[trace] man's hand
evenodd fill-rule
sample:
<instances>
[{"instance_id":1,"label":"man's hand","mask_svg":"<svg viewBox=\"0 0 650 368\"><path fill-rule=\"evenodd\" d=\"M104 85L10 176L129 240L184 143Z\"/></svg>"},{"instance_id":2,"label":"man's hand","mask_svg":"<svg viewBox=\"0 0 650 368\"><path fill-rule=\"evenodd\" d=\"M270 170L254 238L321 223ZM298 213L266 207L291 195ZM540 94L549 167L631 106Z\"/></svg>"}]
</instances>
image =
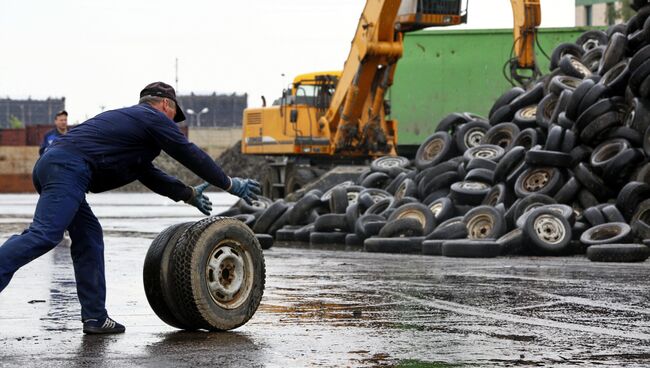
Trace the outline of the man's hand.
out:
<instances>
[{"instance_id":1,"label":"man's hand","mask_svg":"<svg viewBox=\"0 0 650 368\"><path fill-rule=\"evenodd\" d=\"M260 184L256 181L252 179L244 179L236 177L232 177L231 180L231 186L228 190L228 192L241 198L245 201L250 205L252 204L252 200L256 200L259 198L256 196L261 194L261 189Z\"/></svg>"},{"instance_id":2,"label":"man's hand","mask_svg":"<svg viewBox=\"0 0 650 368\"><path fill-rule=\"evenodd\" d=\"M185 202L193 206L194 206L207 216L209 216L212 209L212 204L208 197L202 194L203 192L210 184L207 182L192 188L193 192L192 196Z\"/></svg>"}]
</instances>

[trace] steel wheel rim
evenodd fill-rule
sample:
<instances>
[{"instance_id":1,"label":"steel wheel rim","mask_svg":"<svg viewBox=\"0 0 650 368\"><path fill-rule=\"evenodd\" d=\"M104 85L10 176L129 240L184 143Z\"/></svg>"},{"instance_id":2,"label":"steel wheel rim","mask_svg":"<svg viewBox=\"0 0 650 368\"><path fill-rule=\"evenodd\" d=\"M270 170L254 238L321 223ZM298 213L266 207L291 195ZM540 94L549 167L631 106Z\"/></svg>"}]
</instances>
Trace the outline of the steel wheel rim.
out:
<instances>
[{"instance_id":1,"label":"steel wheel rim","mask_svg":"<svg viewBox=\"0 0 650 368\"><path fill-rule=\"evenodd\" d=\"M536 118L537 110L537 106L529 106L522 109L521 114L524 118L532 120L532 119Z\"/></svg>"},{"instance_id":2,"label":"steel wheel rim","mask_svg":"<svg viewBox=\"0 0 650 368\"><path fill-rule=\"evenodd\" d=\"M444 140L440 139L441 138L437 138L432 140L426 145L424 152L424 158L427 160L432 160L441 152L444 147Z\"/></svg>"},{"instance_id":3,"label":"steel wheel rim","mask_svg":"<svg viewBox=\"0 0 650 368\"><path fill-rule=\"evenodd\" d=\"M465 135L465 137L464 142L467 147L471 148L476 147L480 145L482 140L485 135L485 131L479 128L473 128L468 131Z\"/></svg>"},{"instance_id":4,"label":"steel wheel rim","mask_svg":"<svg viewBox=\"0 0 650 368\"><path fill-rule=\"evenodd\" d=\"M524 187L527 191L532 192L538 191L545 187L550 181L553 173L546 170L535 170L525 177L524 182Z\"/></svg>"},{"instance_id":5,"label":"steel wheel rim","mask_svg":"<svg viewBox=\"0 0 650 368\"><path fill-rule=\"evenodd\" d=\"M231 239L224 239L217 244L206 261L206 265L205 282L212 300L219 306L225 309L234 309L242 305L248 298L252 290L253 276L253 265L251 255L245 251L240 243Z\"/></svg>"},{"instance_id":6,"label":"steel wheel rim","mask_svg":"<svg viewBox=\"0 0 650 368\"><path fill-rule=\"evenodd\" d=\"M533 225L535 232L540 239L547 243L555 245L561 243L564 239L566 235L566 231L564 227L562 222L554 216L544 214L539 216L534 220Z\"/></svg>"},{"instance_id":7,"label":"steel wheel rim","mask_svg":"<svg viewBox=\"0 0 650 368\"><path fill-rule=\"evenodd\" d=\"M426 221L425 215L419 211L411 210L407 210L402 212L396 216L396 219L407 218L413 218L420 222L420 223L424 229Z\"/></svg>"},{"instance_id":8,"label":"steel wheel rim","mask_svg":"<svg viewBox=\"0 0 650 368\"><path fill-rule=\"evenodd\" d=\"M488 188L487 184L479 182L464 182L459 186L463 189L469 190L472 191L478 191L483 190Z\"/></svg>"},{"instance_id":9,"label":"steel wheel rim","mask_svg":"<svg viewBox=\"0 0 650 368\"><path fill-rule=\"evenodd\" d=\"M354 191L349 191L351 192L347 192L347 199L349 204L355 204L358 202L359 194L361 193Z\"/></svg>"},{"instance_id":10,"label":"steel wheel rim","mask_svg":"<svg viewBox=\"0 0 650 368\"><path fill-rule=\"evenodd\" d=\"M382 158L376 162L377 166L384 168L393 168L397 167L398 168L402 166L403 162L404 161L399 158L395 157L384 157Z\"/></svg>"},{"instance_id":11,"label":"steel wheel rim","mask_svg":"<svg viewBox=\"0 0 650 368\"><path fill-rule=\"evenodd\" d=\"M468 221L467 226L468 232L470 239L483 239L487 237L492 231L494 227L494 222L492 217L483 213L478 215L474 216Z\"/></svg>"},{"instance_id":12,"label":"steel wheel rim","mask_svg":"<svg viewBox=\"0 0 650 368\"><path fill-rule=\"evenodd\" d=\"M476 151L472 152L472 157L477 158L482 158L486 159L491 160L497 157L499 152L495 149L490 147L480 147L482 148L476 150Z\"/></svg>"},{"instance_id":13,"label":"steel wheel rim","mask_svg":"<svg viewBox=\"0 0 650 368\"><path fill-rule=\"evenodd\" d=\"M439 215L443 208L443 204L441 203L435 203L431 205L430 204L429 208L433 215L437 217Z\"/></svg>"}]
</instances>

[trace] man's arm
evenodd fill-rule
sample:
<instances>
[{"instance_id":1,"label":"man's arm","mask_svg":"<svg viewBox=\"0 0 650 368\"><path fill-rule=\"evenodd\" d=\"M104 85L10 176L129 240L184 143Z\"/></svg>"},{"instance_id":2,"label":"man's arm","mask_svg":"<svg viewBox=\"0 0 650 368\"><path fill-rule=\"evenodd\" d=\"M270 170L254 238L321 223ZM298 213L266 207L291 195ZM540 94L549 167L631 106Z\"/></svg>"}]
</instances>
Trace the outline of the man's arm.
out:
<instances>
[{"instance_id":1,"label":"man's arm","mask_svg":"<svg viewBox=\"0 0 650 368\"><path fill-rule=\"evenodd\" d=\"M193 194L193 190L176 178L169 175L157 168L152 164L149 165L137 179L150 190L156 193L167 197L175 201L188 201Z\"/></svg>"},{"instance_id":2,"label":"man's arm","mask_svg":"<svg viewBox=\"0 0 650 368\"><path fill-rule=\"evenodd\" d=\"M147 122L148 132L161 148L164 151L177 161L207 182L220 188L227 190L231 187L231 181L228 175L216 164L212 158L194 144L188 141L176 124L167 118L161 113L151 111L152 117L151 121Z\"/></svg>"}]
</instances>

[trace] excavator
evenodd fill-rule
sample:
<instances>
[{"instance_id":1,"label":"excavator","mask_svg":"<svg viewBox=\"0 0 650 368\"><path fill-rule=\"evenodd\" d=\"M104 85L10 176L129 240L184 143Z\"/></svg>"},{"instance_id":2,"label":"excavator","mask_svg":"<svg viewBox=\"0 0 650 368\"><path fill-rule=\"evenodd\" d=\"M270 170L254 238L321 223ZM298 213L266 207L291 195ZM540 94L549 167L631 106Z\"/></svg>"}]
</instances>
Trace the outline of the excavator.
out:
<instances>
[{"instance_id":1,"label":"excavator","mask_svg":"<svg viewBox=\"0 0 650 368\"><path fill-rule=\"evenodd\" d=\"M269 160L263 181L263 194L271 199L280 198L299 189L336 165L360 165L375 157L396 154L397 142L397 120L387 118L391 107L384 97L392 83L397 64L403 53L403 38L405 33L431 27L443 27L465 23L467 18L467 2L462 0L367 0L359 21L349 54L342 71L317 72L295 76L290 88L284 90L281 97L267 107L264 98L262 108L248 108L243 112L242 154L265 155ZM536 71L534 48L535 32L541 21L540 0L511 0L514 18L514 43L513 50L516 55L510 62L511 77L515 80L524 82L531 74L523 70Z\"/></svg>"}]
</instances>

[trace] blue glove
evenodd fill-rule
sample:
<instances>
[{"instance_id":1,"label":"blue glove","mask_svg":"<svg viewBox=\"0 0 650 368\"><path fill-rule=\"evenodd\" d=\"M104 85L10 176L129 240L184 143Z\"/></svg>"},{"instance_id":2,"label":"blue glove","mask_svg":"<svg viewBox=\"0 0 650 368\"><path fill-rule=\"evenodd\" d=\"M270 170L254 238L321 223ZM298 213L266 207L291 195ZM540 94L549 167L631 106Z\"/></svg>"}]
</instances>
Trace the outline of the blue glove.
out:
<instances>
[{"instance_id":1,"label":"blue glove","mask_svg":"<svg viewBox=\"0 0 650 368\"><path fill-rule=\"evenodd\" d=\"M202 194L203 192L210 184L207 182L192 188L193 192L192 196L185 202L195 207L205 215L209 216L212 209L212 204L208 197Z\"/></svg>"},{"instance_id":2,"label":"blue glove","mask_svg":"<svg viewBox=\"0 0 650 368\"><path fill-rule=\"evenodd\" d=\"M261 189L260 184L256 181L252 179L244 179L236 177L232 177L231 180L231 186L228 190L228 192L243 199L245 201L250 205L252 204L252 200L256 200L258 199L257 195L261 195Z\"/></svg>"}]
</instances>

